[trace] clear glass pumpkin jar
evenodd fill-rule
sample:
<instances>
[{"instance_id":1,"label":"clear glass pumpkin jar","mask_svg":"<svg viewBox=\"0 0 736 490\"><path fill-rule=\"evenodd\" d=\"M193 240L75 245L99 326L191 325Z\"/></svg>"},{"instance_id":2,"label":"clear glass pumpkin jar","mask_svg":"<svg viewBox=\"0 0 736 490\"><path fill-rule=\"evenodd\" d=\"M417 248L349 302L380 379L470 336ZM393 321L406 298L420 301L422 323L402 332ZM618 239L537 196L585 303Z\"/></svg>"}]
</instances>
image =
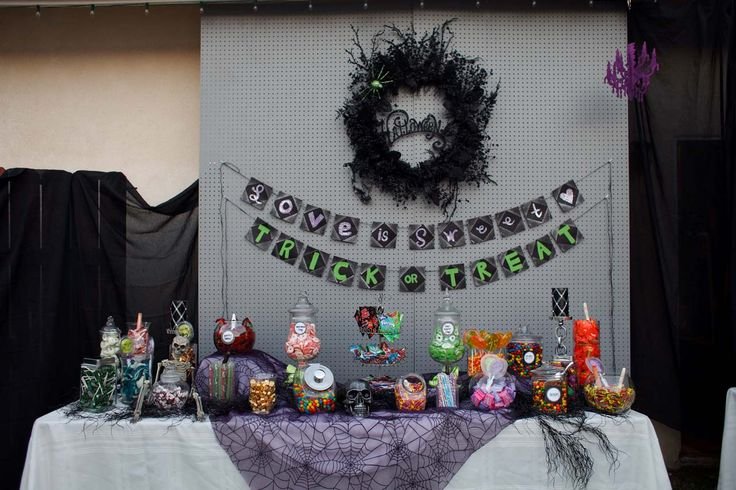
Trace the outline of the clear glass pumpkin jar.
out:
<instances>
[{"instance_id":1,"label":"clear glass pumpkin jar","mask_svg":"<svg viewBox=\"0 0 736 490\"><path fill-rule=\"evenodd\" d=\"M175 410L183 408L189 396L189 384L182 378L180 373L172 368L165 368L159 379L155 384L151 392L151 400L154 405L161 410Z\"/></svg>"}]
</instances>

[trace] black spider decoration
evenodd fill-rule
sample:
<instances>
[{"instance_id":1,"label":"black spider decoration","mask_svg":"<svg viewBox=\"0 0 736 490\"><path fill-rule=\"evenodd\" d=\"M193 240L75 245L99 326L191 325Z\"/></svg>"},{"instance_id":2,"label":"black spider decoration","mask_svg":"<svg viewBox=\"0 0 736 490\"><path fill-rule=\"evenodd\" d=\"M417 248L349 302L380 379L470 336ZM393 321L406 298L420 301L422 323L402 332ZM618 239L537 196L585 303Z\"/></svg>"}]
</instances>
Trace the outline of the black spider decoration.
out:
<instances>
[{"instance_id":1,"label":"black spider decoration","mask_svg":"<svg viewBox=\"0 0 736 490\"><path fill-rule=\"evenodd\" d=\"M498 85L491 91L487 90L488 72L476 64L476 60L463 57L455 50L448 49L454 35L449 28L450 20L419 37L412 26L405 32L392 25L373 36L369 55L360 45L357 29L353 28L355 52L348 50L349 62L356 68L351 76L351 95L340 110L355 156L353 161L346 164L353 172L353 188L363 202L370 202L370 188L375 185L383 191L392 194L397 204L404 204L420 195L439 206L446 215L452 215L457 205L459 183L495 183L487 174L489 155L486 130L498 92ZM391 149L393 139L387 134L388 122L381 119L392 111L391 99L402 86L415 93L424 88L435 87L442 96L449 121L443 128L427 132L428 139L432 134L443 140L443 146L426 160L414 166L403 160L401 153ZM419 129L413 132L422 132L425 122L412 121ZM386 29L398 39L384 39ZM379 44L385 45L385 50L379 50Z\"/></svg>"}]
</instances>

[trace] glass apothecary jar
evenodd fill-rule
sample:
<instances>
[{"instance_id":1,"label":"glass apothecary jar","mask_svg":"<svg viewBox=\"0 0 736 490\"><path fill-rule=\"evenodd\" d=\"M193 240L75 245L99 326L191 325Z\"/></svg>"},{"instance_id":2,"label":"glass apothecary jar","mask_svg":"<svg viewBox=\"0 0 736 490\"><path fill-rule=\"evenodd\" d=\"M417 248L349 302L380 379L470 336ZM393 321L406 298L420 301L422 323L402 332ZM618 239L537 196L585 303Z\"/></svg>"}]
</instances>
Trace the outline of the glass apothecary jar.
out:
<instances>
[{"instance_id":1,"label":"glass apothecary jar","mask_svg":"<svg viewBox=\"0 0 736 490\"><path fill-rule=\"evenodd\" d=\"M526 327L522 327L519 331L514 334L506 347L508 366L509 371L515 375L524 378L529 378L532 370L536 369L541 366L543 354L542 341L541 336L529 334Z\"/></svg>"},{"instance_id":2,"label":"glass apothecary jar","mask_svg":"<svg viewBox=\"0 0 736 490\"><path fill-rule=\"evenodd\" d=\"M320 364L310 364L304 369L297 369L293 387L294 396L297 408L301 412L310 414L324 412L334 412L336 405L336 397L334 380L334 376L330 369Z\"/></svg>"},{"instance_id":3,"label":"glass apothecary jar","mask_svg":"<svg viewBox=\"0 0 736 490\"><path fill-rule=\"evenodd\" d=\"M552 414L561 413L566 413L568 406L568 397L566 376L563 369L545 364L531 372L532 388L532 399L533 405L539 412Z\"/></svg>"},{"instance_id":4,"label":"glass apothecary jar","mask_svg":"<svg viewBox=\"0 0 736 490\"><path fill-rule=\"evenodd\" d=\"M398 410L407 412L422 411L426 409L427 387L425 379L419 374L412 373L401 377L397 380L394 388L395 394L396 406Z\"/></svg>"},{"instance_id":5,"label":"glass apothecary jar","mask_svg":"<svg viewBox=\"0 0 736 490\"><path fill-rule=\"evenodd\" d=\"M107 319L106 323L100 330L100 358L116 358L119 353L121 338L121 331L115 324L113 317L109 316Z\"/></svg>"},{"instance_id":6,"label":"glass apothecary jar","mask_svg":"<svg viewBox=\"0 0 736 490\"><path fill-rule=\"evenodd\" d=\"M321 344L320 340L316 335L316 318L317 310L309 301L305 293L302 293L297 302L290 310L290 321L289 334L285 346L285 351L288 357L297 362L301 368L306 369L306 363L318 356Z\"/></svg>"},{"instance_id":7,"label":"glass apothecary jar","mask_svg":"<svg viewBox=\"0 0 736 490\"><path fill-rule=\"evenodd\" d=\"M158 408L162 410L175 410L183 408L189 396L190 390L189 384L182 378L180 373L174 368L166 367L153 388L151 394L152 403Z\"/></svg>"},{"instance_id":8,"label":"glass apothecary jar","mask_svg":"<svg viewBox=\"0 0 736 490\"><path fill-rule=\"evenodd\" d=\"M249 381L249 402L252 412L258 414L269 414L273 409L276 402L276 387L277 379L275 374L262 373L251 377Z\"/></svg>"},{"instance_id":9,"label":"glass apothecary jar","mask_svg":"<svg viewBox=\"0 0 736 490\"><path fill-rule=\"evenodd\" d=\"M81 364L80 379L80 394L79 405L81 409L92 412L102 412L108 410L114 405L116 393L117 377L117 370L114 358L105 358L99 359L89 358L85 358Z\"/></svg>"}]
</instances>

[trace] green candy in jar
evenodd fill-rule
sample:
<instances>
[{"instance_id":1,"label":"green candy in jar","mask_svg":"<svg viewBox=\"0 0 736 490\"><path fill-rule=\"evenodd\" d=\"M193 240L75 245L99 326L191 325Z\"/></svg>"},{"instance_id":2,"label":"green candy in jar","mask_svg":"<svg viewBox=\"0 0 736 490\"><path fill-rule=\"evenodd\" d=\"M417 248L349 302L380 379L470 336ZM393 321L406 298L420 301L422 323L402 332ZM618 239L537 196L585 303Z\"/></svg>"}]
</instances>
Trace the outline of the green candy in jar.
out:
<instances>
[{"instance_id":1,"label":"green candy in jar","mask_svg":"<svg viewBox=\"0 0 736 490\"><path fill-rule=\"evenodd\" d=\"M446 290L442 305L434 314L434 333L429 346L429 353L433 360L444 365L448 371L450 365L462 359L465 350L459 330L460 314L455 308L451 301L448 293Z\"/></svg>"}]
</instances>

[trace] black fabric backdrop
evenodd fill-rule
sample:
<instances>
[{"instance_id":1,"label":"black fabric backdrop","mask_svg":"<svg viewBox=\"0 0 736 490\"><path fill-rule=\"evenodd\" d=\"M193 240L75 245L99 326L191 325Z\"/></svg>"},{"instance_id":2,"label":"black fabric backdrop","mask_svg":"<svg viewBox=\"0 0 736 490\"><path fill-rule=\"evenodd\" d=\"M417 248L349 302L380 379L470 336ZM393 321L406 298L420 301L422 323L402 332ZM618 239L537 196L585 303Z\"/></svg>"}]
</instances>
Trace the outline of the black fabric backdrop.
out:
<instances>
[{"instance_id":1,"label":"black fabric backdrop","mask_svg":"<svg viewBox=\"0 0 736 490\"><path fill-rule=\"evenodd\" d=\"M644 102L630 104L631 151L630 164L631 280L631 330L632 374L638 387L636 408L683 433L683 439L706 439L719 444L727 386L736 385L736 374L731 363L736 353L736 264L734 260L736 240L734 149L734 119L736 100L736 54L734 50L734 0L635 2L629 17L630 40L656 48L661 67Z\"/></svg>"},{"instance_id":2,"label":"black fabric backdrop","mask_svg":"<svg viewBox=\"0 0 736 490\"><path fill-rule=\"evenodd\" d=\"M197 310L197 276L198 182L169 201L157 207L149 207L121 173L45 171L11 169L0 177L0 355L7 369L0 379L0 397L2 404L0 467L10 469L7 488L18 488L28 440L34 419L77 397L80 361L83 357L99 355L99 330L110 314L125 333L125 321L132 321L139 310L149 322L155 339L157 360L165 358L171 337L165 333L169 325L169 302L174 299L188 300L189 318L196 326Z\"/></svg>"}]
</instances>

